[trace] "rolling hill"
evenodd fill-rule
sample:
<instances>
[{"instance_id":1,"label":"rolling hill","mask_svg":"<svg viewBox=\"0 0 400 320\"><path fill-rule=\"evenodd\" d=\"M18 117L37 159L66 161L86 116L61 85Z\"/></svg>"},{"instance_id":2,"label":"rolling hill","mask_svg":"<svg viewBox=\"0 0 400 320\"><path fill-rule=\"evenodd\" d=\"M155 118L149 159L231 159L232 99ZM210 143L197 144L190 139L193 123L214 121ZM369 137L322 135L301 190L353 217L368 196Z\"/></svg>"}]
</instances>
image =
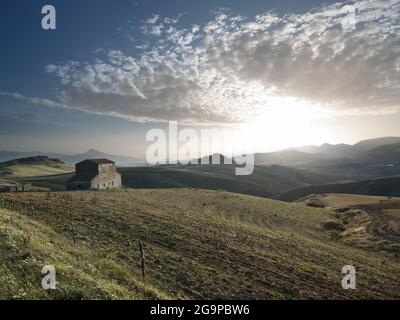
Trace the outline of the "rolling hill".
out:
<instances>
[{"instance_id":1,"label":"rolling hill","mask_svg":"<svg viewBox=\"0 0 400 320\"><path fill-rule=\"evenodd\" d=\"M231 165L162 165L164 166L134 167L121 167L117 169L122 174L122 184L128 188L200 188L204 189L219 190L217 189L233 192L266 197L272 197L289 190L299 187L311 184L319 184L332 182L338 180L338 178L321 174L313 173L293 168L281 166L256 166L252 175L246 176L239 176L235 175L235 167ZM34 186L59 191L65 190L66 182L72 177L72 173L55 175L28 177L16 177L12 179L21 183L30 183Z\"/></svg>"},{"instance_id":2,"label":"rolling hill","mask_svg":"<svg viewBox=\"0 0 400 320\"><path fill-rule=\"evenodd\" d=\"M61 174L68 173L74 171L73 166L67 165L58 159L53 159L46 156L34 156L36 157L31 157L15 159L0 163L0 177L5 178L31 177L38 176L44 176L56 174Z\"/></svg>"},{"instance_id":3,"label":"rolling hill","mask_svg":"<svg viewBox=\"0 0 400 320\"><path fill-rule=\"evenodd\" d=\"M3 208L0 212L0 243L1 269L0 298L11 297L22 299L53 298L83 299L100 298L112 299L125 298L225 299L400 299L398 280L400 273L399 254L387 255L382 252L347 244L336 231L325 227L334 223L342 225L342 219L333 211L250 196L222 192L193 189L123 190L103 192L70 192L5 194L1 195ZM53 292L47 293L39 289L41 266L45 264L53 264L59 275L59 288ZM350 264L357 268L357 290L343 290L341 286L342 267ZM141 240L146 258L145 269L145 280L140 281L139 252L136 243ZM33 221L25 206L30 201L36 210L37 220ZM78 244L73 245L70 226L72 220Z\"/></svg>"},{"instance_id":4,"label":"rolling hill","mask_svg":"<svg viewBox=\"0 0 400 320\"><path fill-rule=\"evenodd\" d=\"M394 143L396 144L391 144L378 147L371 150L366 153L365 158L369 161L373 161L382 163L394 163L399 164L400 162L400 143Z\"/></svg>"},{"instance_id":5,"label":"rolling hill","mask_svg":"<svg viewBox=\"0 0 400 320\"><path fill-rule=\"evenodd\" d=\"M269 153L258 153L254 154L254 160L256 165L289 165L294 166L309 162L311 161L327 159L330 158L326 154L320 153L307 153L294 150L283 150L285 151L280 151Z\"/></svg>"},{"instance_id":6,"label":"rolling hill","mask_svg":"<svg viewBox=\"0 0 400 320\"><path fill-rule=\"evenodd\" d=\"M70 164L74 164L81 161L86 159L101 158L106 158L114 161L120 166L129 166L146 165L145 160L136 158L116 155L106 153L93 149L91 149L83 153L68 155L68 154L45 152L40 152L36 151L30 152L6 151L0 151L0 162L9 161L18 158L24 158L42 156L59 159L65 163Z\"/></svg>"},{"instance_id":7,"label":"rolling hill","mask_svg":"<svg viewBox=\"0 0 400 320\"><path fill-rule=\"evenodd\" d=\"M72 299L164 299L168 297L149 285L144 283L142 279L134 273L127 271L124 264L114 262L106 256L97 255L88 247L79 244L74 246L65 234L56 231L42 221L38 222L31 219L23 214L0 208L0 258L2 262L0 266L0 299L20 300L25 299L55 299L59 300ZM54 265L56 269L57 283L56 290L44 291L40 284L43 276L40 272L45 265ZM119 279L124 278L123 285Z\"/></svg>"},{"instance_id":8,"label":"rolling hill","mask_svg":"<svg viewBox=\"0 0 400 320\"><path fill-rule=\"evenodd\" d=\"M334 183L330 184L306 186L285 192L278 197L280 200L287 201L294 201L312 194L342 193L349 194L369 195L384 196L400 196L400 175L395 177L383 178L366 180L354 182L337 184Z\"/></svg>"},{"instance_id":9,"label":"rolling hill","mask_svg":"<svg viewBox=\"0 0 400 320\"><path fill-rule=\"evenodd\" d=\"M282 166L255 166L253 174L246 176L239 176L235 175L235 166L229 165L177 165L175 166L143 167L129 168L120 168L118 169L122 176L122 182L124 186L131 188L180 188L184 187L209 189L214 190L220 189L232 192L268 197L273 196L285 191L301 186L312 184L326 183L338 180L338 178Z\"/></svg>"}]
</instances>

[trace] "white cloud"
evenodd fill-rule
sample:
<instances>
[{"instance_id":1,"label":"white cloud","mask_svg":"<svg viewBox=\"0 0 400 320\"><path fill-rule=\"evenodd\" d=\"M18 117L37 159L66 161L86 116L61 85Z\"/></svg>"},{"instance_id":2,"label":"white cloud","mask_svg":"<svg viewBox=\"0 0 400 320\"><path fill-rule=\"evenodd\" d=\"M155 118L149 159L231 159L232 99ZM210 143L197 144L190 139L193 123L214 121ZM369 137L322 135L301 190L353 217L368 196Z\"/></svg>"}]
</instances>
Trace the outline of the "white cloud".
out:
<instances>
[{"instance_id":1,"label":"white cloud","mask_svg":"<svg viewBox=\"0 0 400 320\"><path fill-rule=\"evenodd\" d=\"M64 87L63 101L65 105L89 112L119 116L138 121L159 121L176 120L189 123L232 123L245 121L255 117L260 110L272 105L277 97L290 97L335 110L336 114L369 114L395 112L400 106L400 47L399 0L362 0L354 3L357 15L355 29L344 30L342 24L346 16L340 3L324 7L302 14L291 14L281 17L269 11L252 19L221 12L203 26L191 26L186 29L177 27L177 19L160 18L157 14L145 22L141 30L147 35L156 35L155 42L142 46L135 55L129 56L118 50L110 50L104 57L95 59L91 62L70 61L62 65L50 65L45 68L47 72L59 78Z\"/></svg>"}]
</instances>

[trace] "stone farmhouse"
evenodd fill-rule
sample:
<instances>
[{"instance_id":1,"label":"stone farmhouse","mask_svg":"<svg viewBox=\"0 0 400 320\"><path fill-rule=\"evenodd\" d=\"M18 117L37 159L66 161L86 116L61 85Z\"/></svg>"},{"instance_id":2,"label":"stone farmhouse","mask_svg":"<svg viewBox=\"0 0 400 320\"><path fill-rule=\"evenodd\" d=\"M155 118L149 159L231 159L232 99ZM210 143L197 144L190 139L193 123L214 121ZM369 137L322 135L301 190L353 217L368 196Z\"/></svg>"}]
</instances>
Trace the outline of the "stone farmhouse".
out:
<instances>
[{"instance_id":1,"label":"stone farmhouse","mask_svg":"<svg viewBox=\"0 0 400 320\"><path fill-rule=\"evenodd\" d=\"M67 190L71 191L74 190L101 190L114 188L118 188L122 186L121 179L121 175L117 171L115 162L107 159L87 159L76 164L75 169L76 173L67 183Z\"/></svg>"}]
</instances>

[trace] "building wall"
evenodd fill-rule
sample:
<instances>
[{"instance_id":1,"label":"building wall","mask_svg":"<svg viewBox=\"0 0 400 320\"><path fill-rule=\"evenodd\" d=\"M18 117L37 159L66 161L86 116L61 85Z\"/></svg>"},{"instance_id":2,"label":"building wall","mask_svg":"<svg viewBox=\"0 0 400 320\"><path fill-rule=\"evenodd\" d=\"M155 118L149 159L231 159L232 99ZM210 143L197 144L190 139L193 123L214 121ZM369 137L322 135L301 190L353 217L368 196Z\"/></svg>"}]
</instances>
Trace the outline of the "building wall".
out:
<instances>
[{"instance_id":1,"label":"building wall","mask_svg":"<svg viewBox=\"0 0 400 320\"><path fill-rule=\"evenodd\" d=\"M99 167L97 164L89 161L84 161L75 165L75 168L76 174L83 173L98 173Z\"/></svg>"},{"instance_id":2,"label":"building wall","mask_svg":"<svg viewBox=\"0 0 400 320\"><path fill-rule=\"evenodd\" d=\"M67 183L67 190L101 190L114 188L118 188L122 186L122 182L121 175L117 172L115 164L109 163L101 164L97 164L89 161L85 161L76 165L76 174L77 176L81 175L82 177L89 176L93 173L94 178L90 179L86 181L81 181L71 182Z\"/></svg>"},{"instance_id":3,"label":"building wall","mask_svg":"<svg viewBox=\"0 0 400 320\"><path fill-rule=\"evenodd\" d=\"M115 188L121 187L122 184L121 179L121 175L118 173L114 164L103 164L99 165L98 170L99 174L91 181L91 188L94 189L99 190Z\"/></svg>"}]
</instances>

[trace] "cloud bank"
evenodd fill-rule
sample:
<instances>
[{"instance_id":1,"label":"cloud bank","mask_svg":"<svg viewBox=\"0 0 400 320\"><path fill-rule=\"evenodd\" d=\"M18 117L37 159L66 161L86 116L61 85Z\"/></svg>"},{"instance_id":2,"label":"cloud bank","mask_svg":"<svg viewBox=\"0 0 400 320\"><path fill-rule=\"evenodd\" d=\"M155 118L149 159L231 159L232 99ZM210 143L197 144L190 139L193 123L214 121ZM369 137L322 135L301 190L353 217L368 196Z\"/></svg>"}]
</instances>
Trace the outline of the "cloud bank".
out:
<instances>
[{"instance_id":1,"label":"cloud bank","mask_svg":"<svg viewBox=\"0 0 400 320\"><path fill-rule=\"evenodd\" d=\"M347 4L340 3L315 9L304 14L290 14L281 17L269 11L251 19L227 12L218 12L212 20L202 26L178 27L179 21L155 15L146 21L140 30L149 38L148 43L138 47L136 52L128 53L117 50L103 51L91 62L69 61L61 65L49 64L45 71L58 78L63 91L61 104L84 111L123 117L135 121L161 121L176 120L180 122L197 124L212 123L236 123L251 120L262 110L271 106L279 99L287 97L334 110L337 114L378 113L396 112L400 106L400 0L362 0L348 3L355 9L355 23L352 27Z\"/></svg>"}]
</instances>

